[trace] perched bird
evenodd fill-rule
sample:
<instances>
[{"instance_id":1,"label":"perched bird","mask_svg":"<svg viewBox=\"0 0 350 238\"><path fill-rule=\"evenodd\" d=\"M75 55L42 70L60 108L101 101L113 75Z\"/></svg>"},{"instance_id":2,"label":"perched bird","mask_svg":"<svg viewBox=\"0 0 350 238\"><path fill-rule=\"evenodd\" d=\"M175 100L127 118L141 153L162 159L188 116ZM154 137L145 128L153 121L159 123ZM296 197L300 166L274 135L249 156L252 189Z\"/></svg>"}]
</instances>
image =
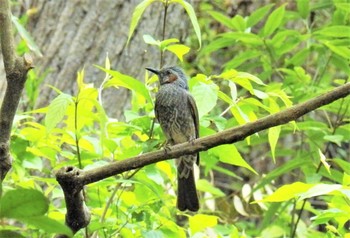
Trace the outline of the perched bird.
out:
<instances>
[{"instance_id":1,"label":"perched bird","mask_svg":"<svg viewBox=\"0 0 350 238\"><path fill-rule=\"evenodd\" d=\"M199 124L198 111L194 99L188 91L187 77L181 68L176 66L166 67L160 70L149 68L145 68L159 76L160 86L158 93L156 94L155 109L155 115L167 139L167 145L173 145L186 142L191 141L199 137ZM183 211L187 209L191 211L198 211L199 207L199 203L194 178L194 165L195 161L199 166L199 153L195 154L182 156L176 160L177 166L178 191L177 200L177 206L180 211Z\"/></svg>"}]
</instances>

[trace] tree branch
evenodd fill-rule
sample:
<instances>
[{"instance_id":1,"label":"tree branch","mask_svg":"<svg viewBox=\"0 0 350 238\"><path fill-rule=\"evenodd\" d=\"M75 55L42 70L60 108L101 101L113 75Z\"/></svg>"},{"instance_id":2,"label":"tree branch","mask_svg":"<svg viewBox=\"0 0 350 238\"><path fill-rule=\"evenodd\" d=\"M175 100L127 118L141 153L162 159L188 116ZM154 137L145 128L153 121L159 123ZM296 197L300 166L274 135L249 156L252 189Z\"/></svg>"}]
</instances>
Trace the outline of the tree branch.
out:
<instances>
[{"instance_id":1,"label":"tree branch","mask_svg":"<svg viewBox=\"0 0 350 238\"><path fill-rule=\"evenodd\" d=\"M33 67L32 60L29 56L20 57L16 55L12 27L10 5L8 0L0 0L0 40L3 57L5 72L6 72L7 86L5 94L0 111L0 184L12 166L12 159L9 153L9 144L12 125L13 121L26 80L27 72Z\"/></svg>"},{"instance_id":2,"label":"tree branch","mask_svg":"<svg viewBox=\"0 0 350 238\"><path fill-rule=\"evenodd\" d=\"M333 102L350 94L350 82L328 92L322 95L284 110L278 113L265 117L253 122L217 133L212 135L197 139L192 142L187 142L170 147L170 151L161 150L144 154L120 161L114 162L99 168L84 171L72 166L64 167L59 170L56 175L56 179L61 186L65 194L75 194L82 193L83 186L133 169L141 168L147 165L188 154L192 154L200 151L204 151L219 145L226 144L230 144L242 140L251 135L260 131L292 121L322 106ZM69 211L69 207L76 207L72 204L79 204L80 210L78 211L80 223L80 227L75 225L79 222L66 219L66 223L74 232L86 226L90 216L86 210L86 206L82 206L79 196L76 196L77 201L66 199L67 205L67 214L73 214L73 212Z\"/></svg>"},{"instance_id":3,"label":"tree branch","mask_svg":"<svg viewBox=\"0 0 350 238\"><path fill-rule=\"evenodd\" d=\"M148 153L120 161L114 162L108 165L103 166L90 170L82 171L77 179L83 184L86 185L126 171L142 167L154 163L172 158L176 158L182 155L195 153L200 151L204 151L219 145L226 144L230 144L241 140L257 132L292 121L324 105L329 104L338 99L343 98L350 94L350 83L345 84L345 85L338 87L327 93L305 102L294 106L272 115L270 115L253 122L217 133L212 135L197 139L192 142L187 142L170 147L170 151L166 152L162 150Z\"/></svg>"}]
</instances>

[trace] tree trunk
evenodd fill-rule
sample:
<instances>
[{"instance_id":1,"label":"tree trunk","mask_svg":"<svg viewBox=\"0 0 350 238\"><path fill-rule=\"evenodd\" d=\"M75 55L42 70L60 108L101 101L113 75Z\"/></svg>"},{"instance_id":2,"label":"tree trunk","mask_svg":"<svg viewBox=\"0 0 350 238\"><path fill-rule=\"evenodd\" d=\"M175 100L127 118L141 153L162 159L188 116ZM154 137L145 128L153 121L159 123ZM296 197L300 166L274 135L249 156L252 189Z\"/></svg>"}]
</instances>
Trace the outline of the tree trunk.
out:
<instances>
[{"instance_id":1,"label":"tree trunk","mask_svg":"<svg viewBox=\"0 0 350 238\"><path fill-rule=\"evenodd\" d=\"M138 79L144 79L145 66L159 67L160 63L159 50L144 43L142 36L147 33L157 39L161 39L162 25L164 10L164 5L158 2L152 4L146 9L128 46L126 45L132 14L139 0L72 0L68 1L60 0L51 1L43 0L29 0L20 12L24 12L30 9L37 9L36 13L30 16L28 25L26 27L43 53L43 57L34 59L34 63L38 72L43 73L47 72L37 103L37 107L46 106L56 96L56 92L46 85L51 85L69 94L76 94L76 75L78 70L85 69L85 81L94 83L96 88L100 85L105 75L100 70L93 66L95 64L103 66L107 53L110 60L112 69L128 74ZM181 41L187 33L189 20L179 4L172 4L168 10L165 38L177 38ZM123 111L128 105L129 92L124 89L109 89L104 92L104 106L109 115L119 118L123 116ZM174 64L177 60L172 56L166 55L164 64ZM0 99L5 88L4 81L0 81ZM0 68L0 77L4 79L4 70ZM171 19L185 19L183 20L173 20Z\"/></svg>"}]
</instances>

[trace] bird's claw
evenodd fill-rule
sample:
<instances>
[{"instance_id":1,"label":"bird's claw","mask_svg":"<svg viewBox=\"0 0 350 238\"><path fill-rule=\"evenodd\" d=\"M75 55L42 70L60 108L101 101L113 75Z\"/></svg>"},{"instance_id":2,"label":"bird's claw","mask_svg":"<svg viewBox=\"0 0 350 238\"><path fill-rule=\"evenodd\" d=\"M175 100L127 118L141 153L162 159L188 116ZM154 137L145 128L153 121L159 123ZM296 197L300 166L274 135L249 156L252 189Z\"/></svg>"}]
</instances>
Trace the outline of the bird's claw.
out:
<instances>
[{"instance_id":1,"label":"bird's claw","mask_svg":"<svg viewBox=\"0 0 350 238\"><path fill-rule=\"evenodd\" d=\"M164 147L164 153L167 155L171 150L170 145L169 144L165 144Z\"/></svg>"},{"instance_id":2,"label":"bird's claw","mask_svg":"<svg viewBox=\"0 0 350 238\"><path fill-rule=\"evenodd\" d=\"M187 142L191 143L192 147L194 144L195 139L198 139L196 138L192 138Z\"/></svg>"}]
</instances>

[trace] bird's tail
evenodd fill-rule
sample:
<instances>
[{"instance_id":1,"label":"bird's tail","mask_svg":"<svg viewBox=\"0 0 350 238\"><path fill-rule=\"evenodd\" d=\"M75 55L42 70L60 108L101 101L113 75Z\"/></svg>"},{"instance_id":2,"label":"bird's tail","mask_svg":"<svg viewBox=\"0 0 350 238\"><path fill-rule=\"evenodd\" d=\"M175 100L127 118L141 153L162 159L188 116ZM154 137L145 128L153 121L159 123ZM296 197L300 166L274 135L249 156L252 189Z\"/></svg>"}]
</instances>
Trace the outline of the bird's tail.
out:
<instances>
[{"instance_id":1,"label":"bird's tail","mask_svg":"<svg viewBox=\"0 0 350 238\"><path fill-rule=\"evenodd\" d=\"M194 178L193 167L195 161L197 157L196 155L190 155L188 156L184 156L178 159L179 160L177 173L178 181L178 189L177 202L177 206L180 211L183 211L187 209L191 211L198 211L199 207L199 202L197 194L195 182Z\"/></svg>"}]
</instances>

